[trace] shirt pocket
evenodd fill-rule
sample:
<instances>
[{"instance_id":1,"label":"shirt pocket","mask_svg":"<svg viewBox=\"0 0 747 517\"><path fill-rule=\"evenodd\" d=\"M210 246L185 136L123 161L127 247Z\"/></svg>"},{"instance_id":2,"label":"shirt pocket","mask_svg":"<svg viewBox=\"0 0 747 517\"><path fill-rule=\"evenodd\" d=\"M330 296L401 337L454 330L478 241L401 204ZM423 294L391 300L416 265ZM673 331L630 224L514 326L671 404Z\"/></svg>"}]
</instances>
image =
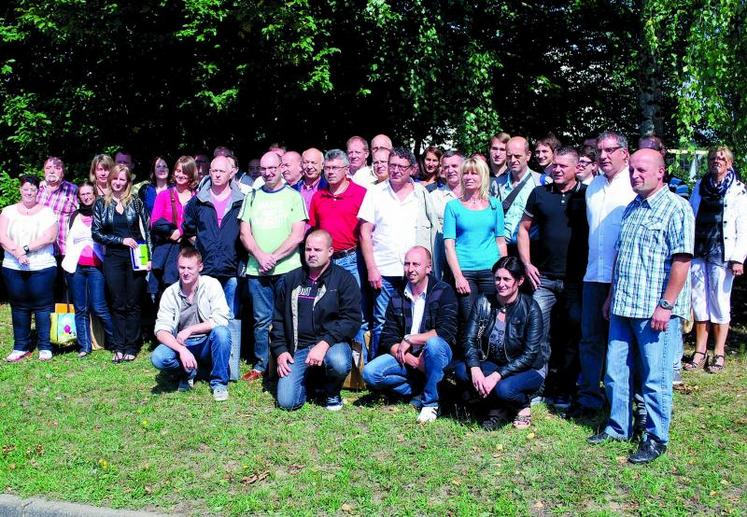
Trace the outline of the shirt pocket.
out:
<instances>
[{"instance_id":1,"label":"shirt pocket","mask_svg":"<svg viewBox=\"0 0 747 517\"><path fill-rule=\"evenodd\" d=\"M639 230L639 242L643 251L650 255L656 253L661 250L664 244L664 240L665 226L663 221L656 221L654 222L648 222L640 225Z\"/></svg>"}]
</instances>

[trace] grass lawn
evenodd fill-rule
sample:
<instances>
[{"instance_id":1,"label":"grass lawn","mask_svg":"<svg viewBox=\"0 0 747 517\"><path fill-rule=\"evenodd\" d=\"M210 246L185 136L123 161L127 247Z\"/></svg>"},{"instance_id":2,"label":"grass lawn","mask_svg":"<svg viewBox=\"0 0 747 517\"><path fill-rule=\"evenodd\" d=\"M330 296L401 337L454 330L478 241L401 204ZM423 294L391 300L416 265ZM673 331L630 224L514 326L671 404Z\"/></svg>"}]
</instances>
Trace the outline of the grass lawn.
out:
<instances>
[{"instance_id":1,"label":"grass lawn","mask_svg":"<svg viewBox=\"0 0 747 517\"><path fill-rule=\"evenodd\" d=\"M274 408L272 395L253 385L231 385L229 402L214 403L206 383L198 383L191 393L174 392L175 385L158 382L146 351L132 364L113 365L107 352L97 352L84 361L69 353L44 364L34 358L15 365L0 364L0 479L5 493L114 507L200 515L262 513L323 514L599 514L690 515L722 513L740 515L747 513L747 382L746 333L735 331L725 373L716 376L700 372L684 374L686 389L676 393L670 450L650 466L631 466L624 461L634 445L620 442L591 448L584 439L596 429L562 420L542 406L534 407L534 427L522 432L509 427L497 432L483 432L477 425L441 418L427 427L415 424L416 412L408 405L355 405L362 393L344 392L346 407L336 414L312 405L290 414ZM3 356L12 348L8 306L0 308L0 340Z\"/></svg>"}]
</instances>

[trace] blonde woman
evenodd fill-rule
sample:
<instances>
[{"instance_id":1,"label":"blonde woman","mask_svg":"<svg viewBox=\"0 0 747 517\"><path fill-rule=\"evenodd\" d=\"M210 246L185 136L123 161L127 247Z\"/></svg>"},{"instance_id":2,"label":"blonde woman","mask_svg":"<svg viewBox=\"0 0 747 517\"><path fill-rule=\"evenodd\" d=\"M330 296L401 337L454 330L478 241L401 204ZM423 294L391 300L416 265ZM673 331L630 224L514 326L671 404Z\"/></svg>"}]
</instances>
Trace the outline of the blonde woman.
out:
<instances>
[{"instance_id":1,"label":"blonde woman","mask_svg":"<svg viewBox=\"0 0 747 517\"><path fill-rule=\"evenodd\" d=\"M506 245L504 235L503 211L500 203L489 195L490 180L488 167L484 160L477 158L469 158L463 162L460 171L462 191L461 197L447 203L444 212L443 236L447 261L454 278L454 285L458 296L461 321L467 321L474 302L482 294L489 298L495 295L495 284L490 270L500 257L506 256Z\"/></svg>"},{"instance_id":2,"label":"blonde woman","mask_svg":"<svg viewBox=\"0 0 747 517\"><path fill-rule=\"evenodd\" d=\"M113 327L113 362L133 361L138 351L140 344L140 325L141 305L146 283L146 272L133 270L130 254L130 249L136 248L140 242L150 246L147 217L142 201L132 195L132 174L126 165L118 164L113 167L108 179L108 194L97 199L94 206L92 233L93 240L105 246L104 263L104 275L110 296Z\"/></svg>"}]
</instances>

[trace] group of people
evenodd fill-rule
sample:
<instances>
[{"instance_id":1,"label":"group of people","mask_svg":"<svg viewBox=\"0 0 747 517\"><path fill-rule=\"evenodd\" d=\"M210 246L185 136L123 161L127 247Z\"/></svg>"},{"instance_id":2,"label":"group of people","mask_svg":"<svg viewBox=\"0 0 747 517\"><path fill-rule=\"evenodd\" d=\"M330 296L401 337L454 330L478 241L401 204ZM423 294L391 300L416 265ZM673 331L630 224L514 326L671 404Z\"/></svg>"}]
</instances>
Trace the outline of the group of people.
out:
<instances>
[{"instance_id":1,"label":"group of people","mask_svg":"<svg viewBox=\"0 0 747 517\"><path fill-rule=\"evenodd\" d=\"M528 168L533 153L527 138L500 133L491 139L486 157L428 147L419 159L384 135L349 138L346 150L290 152L275 144L243 173L230 149L218 146L208 167L205 155L179 157L171 171L161 155L153 161L149 179L135 185L129 152L94 157L89 179L76 187L65 180L62 160L50 157L44 164L45 180L21 176L21 202L4 208L0 217L0 243L5 251L2 272L10 298L15 346L6 360L14 363L32 355L31 314L35 315L40 360L52 359L48 328L58 267L63 271L74 303L80 358L90 354L89 313L99 318L114 363L133 361L140 348L143 304L158 306L153 333L159 344L150 356L155 368L177 372L180 390L190 390L202 365L216 401L227 400L229 381L239 379L242 301L250 304L255 361L241 379L252 383L277 374L277 406L291 411L313 398L330 410L342 409L341 388L353 365L354 349L365 356L362 377L369 389L384 392L415 405L421 424L437 419L444 376L453 378L488 430L511 422L519 429L532 425L531 402L542 395L569 418L591 419L610 407L606 427L588 440L593 444L641 437L629 460L646 464L667 450L673 386L678 380L682 354L681 322L695 316L696 352L683 368L723 370L733 277L741 275L747 252L747 191L734 170L731 149L717 146L708 153L708 171L690 193L667 175L662 141L646 136L632 155L624 135L605 131L579 149L564 146L551 134L533 145L539 172ZM151 261L139 268L134 255L149 249ZM709 362L706 343L712 329L715 352Z\"/></svg>"}]
</instances>

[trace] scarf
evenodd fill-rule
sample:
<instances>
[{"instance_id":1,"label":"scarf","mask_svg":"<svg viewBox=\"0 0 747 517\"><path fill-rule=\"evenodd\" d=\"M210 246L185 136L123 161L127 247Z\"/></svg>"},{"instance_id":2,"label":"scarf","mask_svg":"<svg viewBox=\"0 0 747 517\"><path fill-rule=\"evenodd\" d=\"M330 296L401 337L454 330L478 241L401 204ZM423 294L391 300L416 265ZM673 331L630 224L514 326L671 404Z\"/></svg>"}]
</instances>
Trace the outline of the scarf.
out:
<instances>
[{"instance_id":1,"label":"scarf","mask_svg":"<svg viewBox=\"0 0 747 517\"><path fill-rule=\"evenodd\" d=\"M93 213L93 204L86 206L82 204L80 204L78 209L77 212L81 215L89 217L91 217Z\"/></svg>"},{"instance_id":2,"label":"scarf","mask_svg":"<svg viewBox=\"0 0 747 517\"><path fill-rule=\"evenodd\" d=\"M710 173L706 175L701 183L701 196L703 197L707 196L719 198L723 198L726 192L732 184L735 178L735 174L733 169L729 169L721 182L717 185L715 175Z\"/></svg>"}]
</instances>

